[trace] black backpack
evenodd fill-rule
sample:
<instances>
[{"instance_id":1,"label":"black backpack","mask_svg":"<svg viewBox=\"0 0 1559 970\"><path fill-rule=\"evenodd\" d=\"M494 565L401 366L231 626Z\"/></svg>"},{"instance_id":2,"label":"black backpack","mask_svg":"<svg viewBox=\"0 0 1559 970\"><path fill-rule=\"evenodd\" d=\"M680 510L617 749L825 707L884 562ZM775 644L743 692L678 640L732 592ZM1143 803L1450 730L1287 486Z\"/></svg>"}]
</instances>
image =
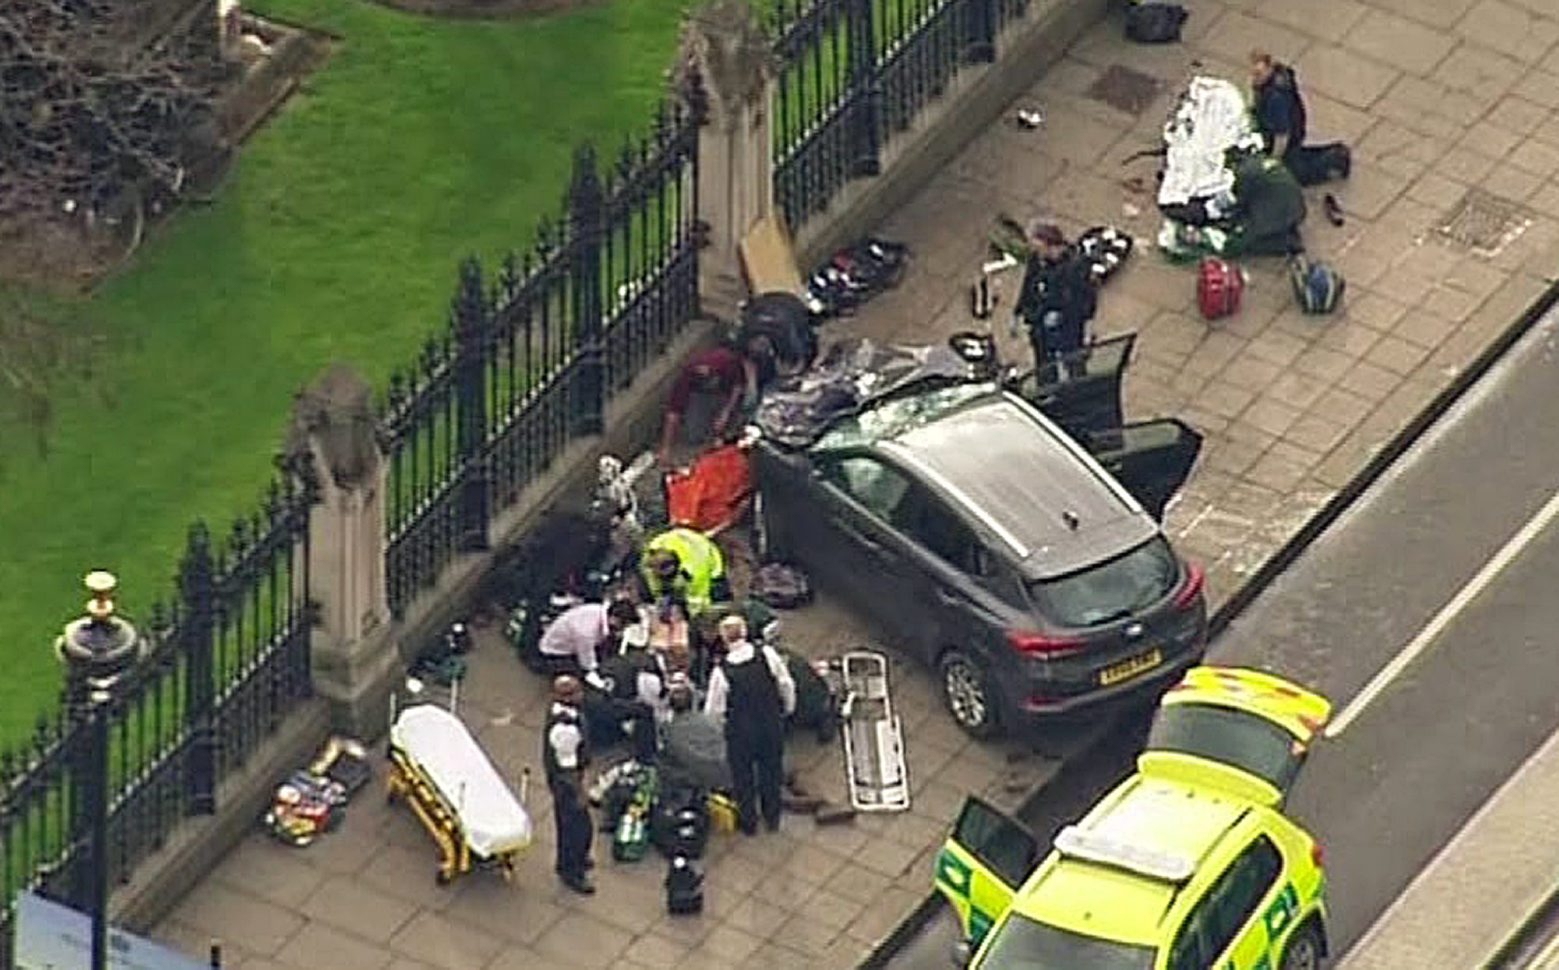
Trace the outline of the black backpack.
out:
<instances>
[{"instance_id":1,"label":"black backpack","mask_svg":"<svg viewBox=\"0 0 1559 970\"><path fill-rule=\"evenodd\" d=\"M1179 42L1184 25L1190 15L1187 9L1179 4L1154 0L1134 0L1126 10L1125 35L1129 40L1146 44L1159 44Z\"/></svg>"},{"instance_id":2,"label":"black backpack","mask_svg":"<svg viewBox=\"0 0 1559 970\"><path fill-rule=\"evenodd\" d=\"M670 860L665 884L667 911L673 915L696 915L703 911L703 876L688 858L677 856Z\"/></svg>"}]
</instances>

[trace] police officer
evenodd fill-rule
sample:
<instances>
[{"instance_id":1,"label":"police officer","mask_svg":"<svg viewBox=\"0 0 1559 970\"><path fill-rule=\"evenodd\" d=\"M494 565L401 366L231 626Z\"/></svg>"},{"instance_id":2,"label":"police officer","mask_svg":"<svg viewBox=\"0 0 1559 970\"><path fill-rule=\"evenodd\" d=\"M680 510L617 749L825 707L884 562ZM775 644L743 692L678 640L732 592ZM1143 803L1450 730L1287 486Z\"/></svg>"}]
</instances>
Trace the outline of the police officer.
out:
<instances>
[{"instance_id":1,"label":"police officer","mask_svg":"<svg viewBox=\"0 0 1559 970\"><path fill-rule=\"evenodd\" d=\"M556 837L556 871L563 884L574 892L589 896L596 891L588 872L594 865L590 857L593 829L586 804L583 775L588 759L588 734L581 706L583 691L580 681L570 674L554 678L551 703L543 734L543 762L552 799Z\"/></svg>"},{"instance_id":2,"label":"police officer","mask_svg":"<svg viewBox=\"0 0 1559 970\"><path fill-rule=\"evenodd\" d=\"M796 686L783 660L770 645L755 648L748 638L746 620L732 614L721 621L718 632L726 653L712 672L704 712L723 726L741 830L748 835L756 834L760 814L769 831L778 830L781 821L785 721L796 709Z\"/></svg>"},{"instance_id":3,"label":"police officer","mask_svg":"<svg viewBox=\"0 0 1559 970\"><path fill-rule=\"evenodd\" d=\"M1053 363L1058 369L1065 368L1068 358L1083 346L1087 327L1096 310L1096 290L1088 263L1069 245L1059 226L1037 221L1028 227L1027 234L1031 249L1016 304L1012 330L1015 336L1020 324L1026 326L1037 369Z\"/></svg>"},{"instance_id":4,"label":"police officer","mask_svg":"<svg viewBox=\"0 0 1559 970\"><path fill-rule=\"evenodd\" d=\"M650 600L654 602L669 600L683 607L689 620L707 609L716 600L729 597L723 554L711 538L696 530L685 527L676 527L658 534L647 543L641 557L641 575Z\"/></svg>"}]
</instances>

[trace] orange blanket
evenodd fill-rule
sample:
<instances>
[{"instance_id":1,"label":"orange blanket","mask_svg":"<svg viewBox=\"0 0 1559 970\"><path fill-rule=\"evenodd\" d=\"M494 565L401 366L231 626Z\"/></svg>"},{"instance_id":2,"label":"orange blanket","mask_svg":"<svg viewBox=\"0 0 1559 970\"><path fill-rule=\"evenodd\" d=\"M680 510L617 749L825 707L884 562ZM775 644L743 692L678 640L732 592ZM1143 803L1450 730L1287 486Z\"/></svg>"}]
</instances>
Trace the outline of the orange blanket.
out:
<instances>
[{"instance_id":1,"label":"orange blanket","mask_svg":"<svg viewBox=\"0 0 1559 970\"><path fill-rule=\"evenodd\" d=\"M710 450L698 458L688 470L669 472L666 477L668 515L672 524L694 528L706 533L715 533L735 523L744 514L753 490L751 463L747 451L737 445L727 445Z\"/></svg>"}]
</instances>

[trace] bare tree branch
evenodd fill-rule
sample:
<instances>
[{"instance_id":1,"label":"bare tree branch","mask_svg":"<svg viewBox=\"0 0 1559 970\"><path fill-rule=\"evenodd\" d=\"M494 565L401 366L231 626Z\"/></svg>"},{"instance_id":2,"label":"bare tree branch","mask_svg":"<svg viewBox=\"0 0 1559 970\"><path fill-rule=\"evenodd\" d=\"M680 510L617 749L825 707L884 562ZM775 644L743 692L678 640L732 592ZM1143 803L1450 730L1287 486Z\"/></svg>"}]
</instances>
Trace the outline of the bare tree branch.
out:
<instances>
[{"instance_id":1,"label":"bare tree branch","mask_svg":"<svg viewBox=\"0 0 1559 970\"><path fill-rule=\"evenodd\" d=\"M167 37L152 45L136 41L118 12L128 7L110 0L29 0L20 4L5 4L0 16L0 219L49 213L79 213L91 220L124 198L161 199L178 195L195 154L197 134L211 131L214 98L223 73L214 29Z\"/></svg>"}]
</instances>

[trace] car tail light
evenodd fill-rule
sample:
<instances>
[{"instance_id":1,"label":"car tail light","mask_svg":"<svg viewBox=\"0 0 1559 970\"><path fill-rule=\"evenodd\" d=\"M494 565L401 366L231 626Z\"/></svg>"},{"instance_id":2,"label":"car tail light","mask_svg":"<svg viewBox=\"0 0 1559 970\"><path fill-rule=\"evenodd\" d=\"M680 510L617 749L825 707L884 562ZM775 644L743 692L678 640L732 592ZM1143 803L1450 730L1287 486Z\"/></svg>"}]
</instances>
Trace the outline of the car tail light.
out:
<instances>
[{"instance_id":1,"label":"car tail light","mask_svg":"<svg viewBox=\"0 0 1559 970\"><path fill-rule=\"evenodd\" d=\"M1009 630L1006 635L1009 644L1013 649L1022 654L1053 658L1077 652L1083 647L1084 641L1075 638L1050 636L1031 631Z\"/></svg>"},{"instance_id":2,"label":"car tail light","mask_svg":"<svg viewBox=\"0 0 1559 970\"><path fill-rule=\"evenodd\" d=\"M1316 842L1312 843L1311 854L1312 864L1318 868L1323 867L1324 855L1324 851L1320 843Z\"/></svg>"},{"instance_id":3,"label":"car tail light","mask_svg":"<svg viewBox=\"0 0 1559 970\"><path fill-rule=\"evenodd\" d=\"M1196 602L1203 592L1205 581L1205 572L1199 565L1187 562L1186 567L1186 576L1184 581L1174 597L1173 604L1176 609L1183 610L1189 609Z\"/></svg>"}]
</instances>

